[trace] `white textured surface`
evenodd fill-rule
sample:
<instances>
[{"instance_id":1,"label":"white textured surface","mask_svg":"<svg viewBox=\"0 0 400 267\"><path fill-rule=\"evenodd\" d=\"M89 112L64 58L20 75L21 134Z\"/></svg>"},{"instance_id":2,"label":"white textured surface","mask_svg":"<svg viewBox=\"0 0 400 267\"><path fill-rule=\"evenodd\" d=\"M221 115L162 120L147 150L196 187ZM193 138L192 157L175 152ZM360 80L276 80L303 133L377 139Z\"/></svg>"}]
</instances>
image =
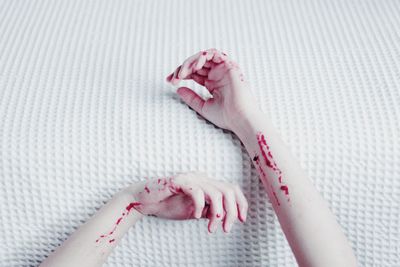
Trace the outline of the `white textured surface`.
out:
<instances>
[{"instance_id":1,"label":"white textured surface","mask_svg":"<svg viewBox=\"0 0 400 267\"><path fill-rule=\"evenodd\" d=\"M164 81L164 77L186 57L201 49L213 47L222 49L239 62L248 78L263 110L271 116L282 136L330 204L351 241L361 266L400 266L400 225L400 1L394 1L102 1L0 1L0 266L35 266L120 188L146 176L162 176L190 170L202 170L219 179L240 182L250 201L250 218L245 226L236 226L232 234L207 235L205 222L176 222L145 219L132 229L109 259L108 266L294 266L295 262L249 159L237 138L228 132L221 131L197 116L182 103Z\"/></svg>"}]
</instances>

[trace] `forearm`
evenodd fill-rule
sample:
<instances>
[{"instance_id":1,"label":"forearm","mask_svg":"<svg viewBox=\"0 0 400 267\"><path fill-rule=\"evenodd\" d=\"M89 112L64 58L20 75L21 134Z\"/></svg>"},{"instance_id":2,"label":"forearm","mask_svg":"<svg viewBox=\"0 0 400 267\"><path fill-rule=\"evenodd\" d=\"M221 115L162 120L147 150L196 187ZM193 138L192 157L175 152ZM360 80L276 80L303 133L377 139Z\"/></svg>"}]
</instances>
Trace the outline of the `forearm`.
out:
<instances>
[{"instance_id":1,"label":"forearm","mask_svg":"<svg viewBox=\"0 0 400 267\"><path fill-rule=\"evenodd\" d=\"M135 222L143 216L134 208L136 204L131 196L125 192L121 192L115 196L104 206L88 221L83 225L72 235L51 255L40 265L43 266L101 266L105 261L107 257L118 243L122 237Z\"/></svg>"},{"instance_id":2,"label":"forearm","mask_svg":"<svg viewBox=\"0 0 400 267\"><path fill-rule=\"evenodd\" d=\"M339 225L325 202L307 177L297 161L293 158L274 129L271 123L263 113L257 111L246 117L250 119L237 120L237 124L234 130L244 144L259 174L265 189L271 201L283 230L300 266L356 266L356 261L351 248Z\"/></svg>"}]
</instances>

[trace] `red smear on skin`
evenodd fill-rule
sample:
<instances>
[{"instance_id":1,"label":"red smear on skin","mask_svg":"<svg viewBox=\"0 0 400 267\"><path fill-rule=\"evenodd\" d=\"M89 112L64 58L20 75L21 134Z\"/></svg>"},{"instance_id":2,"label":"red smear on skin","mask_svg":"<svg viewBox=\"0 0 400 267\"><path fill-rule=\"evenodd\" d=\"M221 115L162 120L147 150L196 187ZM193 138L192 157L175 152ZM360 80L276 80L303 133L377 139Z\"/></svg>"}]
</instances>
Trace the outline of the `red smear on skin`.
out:
<instances>
[{"instance_id":1,"label":"red smear on skin","mask_svg":"<svg viewBox=\"0 0 400 267\"><path fill-rule=\"evenodd\" d=\"M271 162L270 160L265 153L266 152L262 149L261 145L260 147L262 154L263 157L266 165L270 168L273 169L271 168L275 168L274 167Z\"/></svg>"},{"instance_id":2,"label":"red smear on skin","mask_svg":"<svg viewBox=\"0 0 400 267\"><path fill-rule=\"evenodd\" d=\"M181 187L175 185L173 181L173 178L170 178L169 181L168 189L172 192L177 193L183 193L183 191Z\"/></svg>"},{"instance_id":3,"label":"red smear on skin","mask_svg":"<svg viewBox=\"0 0 400 267\"><path fill-rule=\"evenodd\" d=\"M125 217L129 215L130 211L137 206L141 205L141 203L137 202L131 202L133 203L129 203L127 207L125 208L127 212L123 212L121 217L117 219L116 223L114 225L113 229L107 234L100 235L100 236L96 241L97 244L102 238L105 238L112 235L115 231L117 227ZM113 238L112 241L110 239L109 243L115 242Z\"/></svg>"},{"instance_id":4,"label":"red smear on skin","mask_svg":"<svg viewBox=\"0 0 400 267\"><path fill-rule=\"evenodd\" d=\"M183 190L179 187L177 187L173 185L169 185L169 188L171 192L179 193L183 193Z\"/></svg>"},{"instance_id":5,"label":"red smear on skin","mask_svg":"<svg viewBox=\"0 0 400 267\"><path fill-rule=\"evenodd\" d=\"M150 191L148 187L146 185L145 188L144 188L147 193L150 193Z\"/></svg>"},{"instance_id":6,"label":"red smear on skin","mask_svg":"<svg viewBox=\"0 0 400 267\"><path fill-rule=\"evenodd\" d=\"M258 155L255 155L253 159L255 161L260 173L261 173L261 175L264 179L265 181L266 179L266 175L263 169L262 169ZM273 193L274 198L278 206L280 206L280 203L275 192L272 187L271 185L271 189Z\"/></svg>"},{"instance_id":7,"label":"red smear on skin","mask_svg":"<svg viewBox=\"0 0 400 267\"><path fill-rule=\"evenodd\" d=\"M160 184L161 180L162 179L158 179L158 184Z\"/></svg>"},{"instance_id":8,"label":"red smear on skin","mask_svg":"<svg viewBox=\"0 0 400 267\"><path fill-rule=\"evenodd\" d=\"M255 160L257 167L258 167L261 174L264 179L266 179L266 175L260 164L259 158L257 155L252 159Z\"/></svg>"},{"instance_id":9,"label":"red smear on skin","mask_svg":"<svg viewBox=\"0 0 400 267\"><path fill-rule=\"evenodd\" d=\"M278 168L276 163L271 152L263 134L262 133L258 133L257 135L257 139L260 150L263 158L267 167L269 168L277 175L279 184L282 184L282 171ZM280 188L288 197L289 194L289 190L287 185L281 185ZM277 198L275 193L273 190L274 197ZM257 158L258 160L258 156L256 155L253 160ZM261 167L260 165L260 169L262 169Z\"/></svg>"},{"instance_id":10,"label":"red smear on skin","mask_svg":"<svg viewBox=\"0 0 400 267\"><path fill-rule=\"evenodd\" d=\"M219 218L222 216L220 214L216 214L216 217Z\"/></svg>"},{"instance_id":11,"label":"red smear on skin","mask_svg":"<svg viewBox=\"0 0 400 267\"><path fill-rule=\"evenodd\" d=\"M280 188L281 190L285 192L286 195L290 194L289 193L288 187L286 185L282 185Z\"/></svg>"},{"instance_id":12,"label":"red smear on skin","mask_svg":"<svg viewBox=\"0 0 400 267\"><path fill-rule=\"evenodd\" d=\"M207 52L202 52L203 57L204 56L207 55Z\"/></svg>"},{"instance_id":13,"label":"red smear on skin","mask_svg":"<svg viewBox=\"0 0 400 267\"><path fill-rule=\"evenodd\" d=\"M270 152L269 147L266 142L265 138L263 134L259 133L257 136L259 144L260 145L260 140L262 144L262 145L266 146L266 147L268 151L267 153L268 155L271 159L271 161L276 169L279 173L282 173L280 169L277 167L276 163L273 159L273 157L271 151ZM260 148L262 151L261 147L261 145Z\"/></svg>"},{"instance_id":14,"label":"red smear on skin","mask_svg":"<svg viewBox=\"0 0 400 267\"><path fill-rule=\"evenodd\" d=\"M263 158L264 158L266 165L274 171L279 173L280 174L282 173L280 169L278 168L276 163L273 158L271 151L270 152L269 147L267 144L264 136L262 133L258 133L257 136L257 138L260 150L261 150ZM265 151L265 147L266 149L268 151Z\"/></svg>"},{"instance_id":15,"label":"red smear on skin","mask_svg":"<svg viewBox=\"0 0 400 267\"><path fill-rule=\"evenodd\" d=\"M128 212L129 213L131 209L136 207L137 206L141 205L141 203L139 202L133 202L129 204L126 208L126 209Z\"/></svg>"},{"instance_id":16,"label":"red smear on skin","mask_svg":"<svg viewBox=\"0 0 400 267\"><path fill-rule=\"evenodd\" d=\"M173 74L173 76L171 78L171 82L175 79L179 80L178 76L182 66L179 66Z\"/></svg>"},{"instance_id":17,"label":"red smear on skin","mask_svg":"<svg viewBox=\"0 0 400 267\"><path fill-rule=\"evenodd\" d=\"M109 243L111 243L115 241L115 239L111 239L110 241L109 239Z\"/></svg>"}]
</instances>

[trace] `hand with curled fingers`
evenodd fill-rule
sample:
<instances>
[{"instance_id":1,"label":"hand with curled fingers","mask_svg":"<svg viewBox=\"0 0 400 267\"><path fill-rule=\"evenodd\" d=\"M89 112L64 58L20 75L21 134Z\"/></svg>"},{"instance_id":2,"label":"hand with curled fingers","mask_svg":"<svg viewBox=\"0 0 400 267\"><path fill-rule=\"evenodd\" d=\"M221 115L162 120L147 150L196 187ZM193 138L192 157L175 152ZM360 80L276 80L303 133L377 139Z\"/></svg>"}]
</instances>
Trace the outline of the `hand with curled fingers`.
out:
<instances>
[{"instance_id":1,"label":"hand with curled fingers","mask_svg":"<svg viewBox=\"0 0 400 267\"><path fill-rule=\"evenodd\" d=\"M172 84L176 85L182 80L192 80L205 87L212 96L210 99L204 99L191 89L186 87L182 87L178 88L177 92L183 101L202 116L216 125L222 128L234 131L236 120L245 117L249 117L253 113L258 111L258 106L256 101L250 90L249 86L236 62L232 61L226 54L215 49L210 49L199 52L185 60L178 68L165 79Z\"/></svg>"},{"instance_id":2,"label":"hand with curled fingers","mask_svg":"<svg viewBox=\"0 0 400 267\"><path fill-rule=\"evenodd\" d=\"M142 182L129 187L127 192L133 196L137 204L134 209L145 215L151 215L162 218L180 220L206 218L209 220L208 227L209 232L214 232L221 222L223 229L226 233L230 231L235 220L238 219L242 222L246 220L248 205L246 198L238 186L224 182L210 179L206 175L199 173L186 173L170 178L164 178L154 179Z\"/></svg>"}]
</instances>

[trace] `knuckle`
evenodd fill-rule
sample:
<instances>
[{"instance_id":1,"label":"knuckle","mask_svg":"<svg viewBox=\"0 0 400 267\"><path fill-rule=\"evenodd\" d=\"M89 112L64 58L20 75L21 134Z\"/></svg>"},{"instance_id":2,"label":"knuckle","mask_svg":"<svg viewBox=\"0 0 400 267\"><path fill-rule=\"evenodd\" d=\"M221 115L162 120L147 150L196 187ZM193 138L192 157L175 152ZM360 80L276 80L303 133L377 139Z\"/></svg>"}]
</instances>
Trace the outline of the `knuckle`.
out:
<instances>
[{"instance_id":1,"label":"knuckle","mask_svg":"<svg viewBox=\"0 0 400 267\"><path fill-rule=\"evenodd\" d=\"M199 188L195 187L194 189L193 187L193 194L194 196L202 198L204 196L203 191Z\"/></svg>"},{"instance_id":2,"label":"knuckle","mask_svg":"<svg viewBox=\"0 0 400 267\"><path fill-rule=\"evenodd\" d=\"M233 201L235 199L235 195L233 191L234 190L229 190L229 189L225 191L224 194L224 198L228 201Z\"/></svg>"},{"instance_id":3,"label":"knuckle","mask_svg":"<svg viewBox=\"0 0 400 267\"><path fill-rule=\"evenodd\" d=\"M222 201L223 194L221 192L217 191L215 194L215 196L217 200L218 201Z\"/></svg>"},{"instance_id":4,"label":"knuckle","mask_svg":"<svg viewBox=\"0 0 400 267\"><path fill-rule=\"evenodd\" d=\"M233 214L235 213L229 213L231 214L227 214L226 217L226 221L230 222L234 221L237 215Z\"/></svg>"},{"instance_id":5,"label":"knuckle","mask_svg":"<svg viewBox=\"0 0 400 267\"><path fill-rule=\"evenodd\" d=\"M238 184L234 184L233 186L233 190L237 193L241 192L241 189L239 185Z\"/></svg>"},{"instance_id":6,"label":"knuckle","mask_svg":"<svg viewBox=\"0 0 400 267\"><path fill-rule=\"evenodd\" d=\"M243 209L246 210L248 209L249 205L247 200L245 200L242 205Z\"/></svg>"},{"instance_id":7,"label":"knuckle","mask_svg":"<svg viewBox=\"0 0 400 267\"><path fill-rule=\"evenodd\" d=\"M210 198L211 198L213 202L215 202L216 205L220 205L220 204L222 201L222 197L223 197L222 193L216 190L212 192L211 193Z\"/></svg>"}]
</instances>

